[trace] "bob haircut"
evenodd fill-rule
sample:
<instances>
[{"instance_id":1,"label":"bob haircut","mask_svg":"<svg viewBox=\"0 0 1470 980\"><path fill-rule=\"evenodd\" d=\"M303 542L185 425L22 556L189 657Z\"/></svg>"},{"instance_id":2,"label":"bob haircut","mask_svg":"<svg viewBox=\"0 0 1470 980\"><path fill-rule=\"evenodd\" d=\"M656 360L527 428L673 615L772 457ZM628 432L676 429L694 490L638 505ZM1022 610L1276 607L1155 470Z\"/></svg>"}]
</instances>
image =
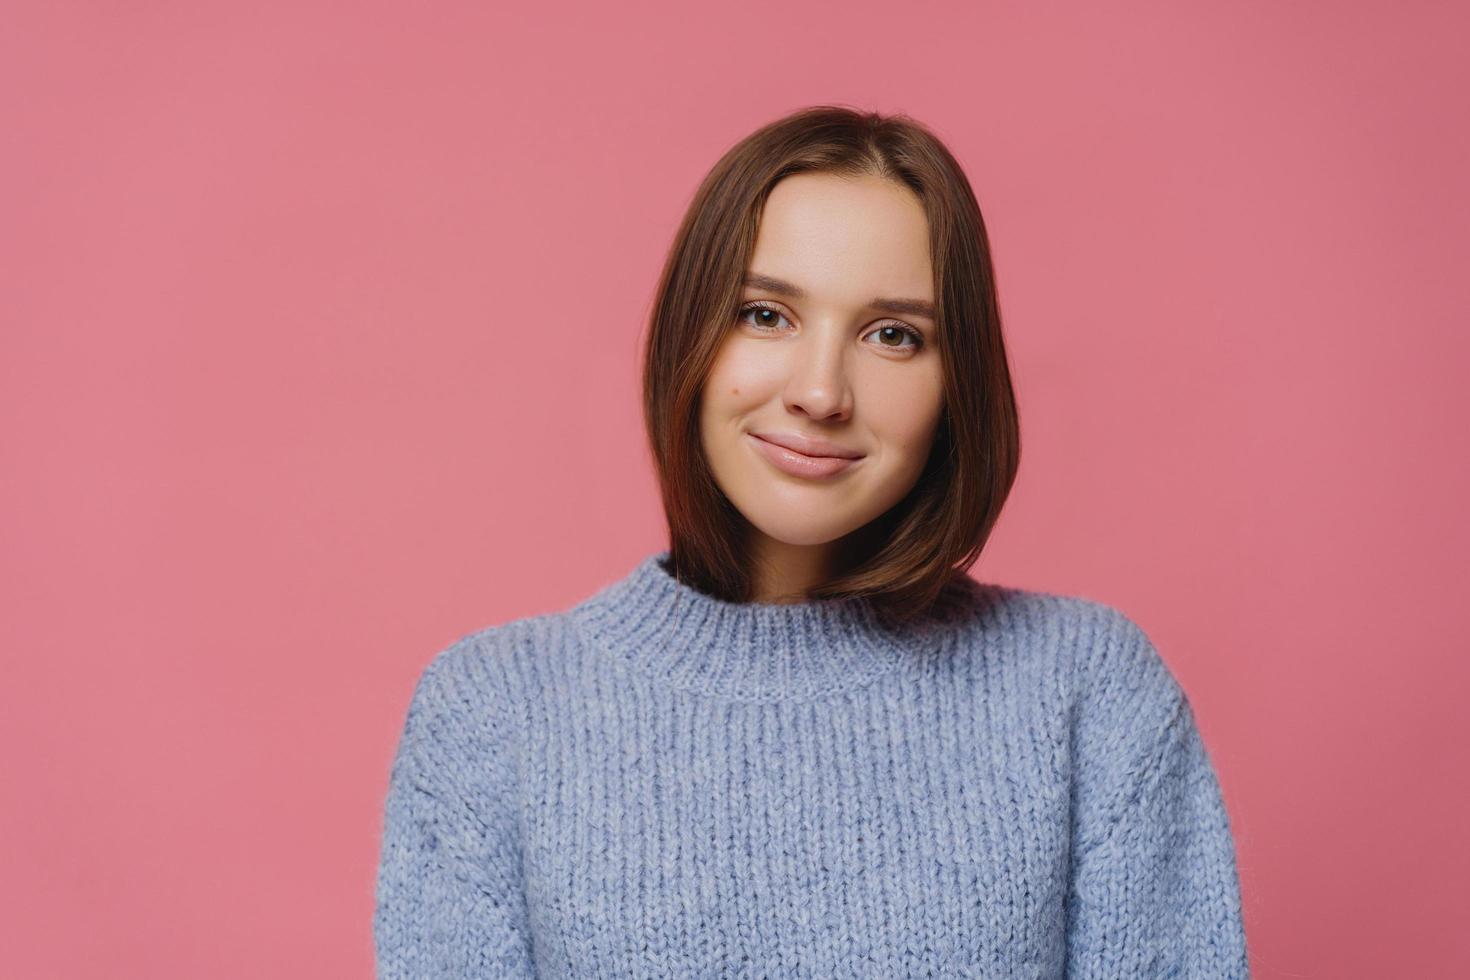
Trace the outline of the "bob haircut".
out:
<instances>
[{"instance_id":1,"label":"bob haircut","mask_svg":"<svg viewBox=\"0 0 1470 980\"><path fill-rule=\"evenodd\" d=\"M736 317L765 199L778 182L792 174L820 172L849 177L872 175L900 182L918 194L927 215L945 403L930 454L915 486L899 503L842 540L838 575L804 594L807 600L866 597L879 612L899 621L928 612L944 588L977 561L1014 481L1020 458L1018 417L1004 343L988 239L978 202L958 162L935 135L908 116L864 112L835 104L803 108L764 126L731 147L707 174L691 201L666 257L652 308L643 365L643 408L670 533L670 570L679 580L724 601L749 602L754 586L748 537L753 528L719 488L705 458L699 428L701 392L715 357Z\"/></svg>"}]
</instances>

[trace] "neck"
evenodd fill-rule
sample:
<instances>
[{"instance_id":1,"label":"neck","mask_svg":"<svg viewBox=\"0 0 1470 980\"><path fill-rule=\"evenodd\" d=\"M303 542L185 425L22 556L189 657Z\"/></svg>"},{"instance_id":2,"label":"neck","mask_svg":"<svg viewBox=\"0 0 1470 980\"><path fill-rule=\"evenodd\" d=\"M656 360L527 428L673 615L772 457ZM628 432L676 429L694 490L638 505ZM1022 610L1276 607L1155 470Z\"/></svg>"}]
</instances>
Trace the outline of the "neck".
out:
<instances>
[{"instance_id":1,"label":"neck","mask_svg":"<svg viewBox=\"0 0 1470 980\"><path fill-rule=\"evenodd\" d=\"M579 604L572 613L583 634L609 656L635 670L650 675L660 684L745 700L806 700L863 684L927 656L953 632L946 628L960 611L970 608L979 583L963 575L947 586L934 610L912 623L897 626L884 622L873 605L864 598L732 603L706 594L674 578L665 564L670 553L663 551L645 557L628 575Z\"/></svg>"},{"instance_id":2,"label":"neck","mask_svg":"<svg viewBox=\"0 0 1470 980\"><path fill-rule=\"evenodd\" d=\"M808 590L828 580L832 576L834 550L831 544L815 545L794 545L757 533L751 543L754 595L755 601L784 604L803 601Z\"/></svg>"}]
</instances>

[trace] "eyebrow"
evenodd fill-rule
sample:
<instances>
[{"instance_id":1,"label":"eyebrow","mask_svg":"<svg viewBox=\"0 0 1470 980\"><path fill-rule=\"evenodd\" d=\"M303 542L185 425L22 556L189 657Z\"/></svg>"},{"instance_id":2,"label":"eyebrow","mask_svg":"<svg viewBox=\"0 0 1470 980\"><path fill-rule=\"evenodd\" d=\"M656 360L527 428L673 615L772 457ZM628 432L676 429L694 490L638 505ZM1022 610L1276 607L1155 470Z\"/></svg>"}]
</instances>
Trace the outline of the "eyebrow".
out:
<instances>
[{"instance_id":1,"label":"eyebrow","mask_svg":"<svg viewBox=\"0 0 1470 980\"><path fill-rule=\"evenodd\" d=\"M882 312L922 316L931 319L936 319L934 304L926 301L878 297L869 302L868 307ZM781 279L756 273L747 273L744 277L743 284L749 286L796 299L806 298L807 294L803 289Z\"/></svg>"}]
</instances>

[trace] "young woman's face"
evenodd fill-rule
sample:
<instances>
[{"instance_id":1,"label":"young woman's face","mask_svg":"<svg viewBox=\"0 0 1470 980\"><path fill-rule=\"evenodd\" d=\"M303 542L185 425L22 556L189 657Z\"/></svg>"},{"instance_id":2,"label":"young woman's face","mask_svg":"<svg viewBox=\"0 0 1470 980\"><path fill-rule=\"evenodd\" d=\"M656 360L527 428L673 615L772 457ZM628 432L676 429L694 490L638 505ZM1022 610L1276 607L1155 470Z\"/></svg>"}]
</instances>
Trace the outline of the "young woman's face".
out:
<instances>
[{"instance_id":1,"label":"young woman's face","mask_svg":"<svg viewBox=\"0 0 1470 980\"><path fill-rule=\"evenodd\" d=\"M943 408L941 359L932 312L934 297L926 215L917 196L902 184L874 177L846 179L826 174L797 174L778 182L765 204L738 314L718 353L700 403L700 427L704 448L718 485L758 532L785 545L823 545L837 540L886 512L912 488L924 467ZM760 438L788 441L817 440L828 445L805 447L817 457L781 448ZM837 451L856 457L846 462L830 458Z\"/></svg>"}]
</instances>

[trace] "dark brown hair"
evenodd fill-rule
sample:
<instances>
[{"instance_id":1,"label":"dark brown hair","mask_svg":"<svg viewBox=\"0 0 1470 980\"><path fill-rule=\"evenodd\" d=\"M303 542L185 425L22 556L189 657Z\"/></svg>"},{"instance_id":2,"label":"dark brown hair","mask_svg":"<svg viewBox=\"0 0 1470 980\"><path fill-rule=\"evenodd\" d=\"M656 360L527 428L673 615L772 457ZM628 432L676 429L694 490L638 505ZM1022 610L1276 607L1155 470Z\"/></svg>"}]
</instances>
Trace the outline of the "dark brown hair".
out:
<instances>
[{"instance_id":1,"label":"dark brown hair","mask_svg":"<svg viewBox=\"0 0 1470 980\"><path fill-rule=\"evenodd\" d=\"M960 165L936 136L914 119L832 105L806 107L764 126L731 147L704 178L682 220L665 262L651 312L643 369L644 413L670 533L671 573L702 591L728 601L747 602L754 590L746 541L751 526L718 487L704 454L699 428L701 389L735 315L765 200L777 182L792 174L823 172L844 176L873 175L900 182L916 192L927 213L934 278L938 345L943 366L944 408L929 458L915 486L902 501L843 540L839 575L806 593L808 600L864 596L899 621L928 610L946 584L977 561L1014 481L1019 461L1019 426L1002 331L988 239L978 202Z\"/></svg>"}]
</instances>

